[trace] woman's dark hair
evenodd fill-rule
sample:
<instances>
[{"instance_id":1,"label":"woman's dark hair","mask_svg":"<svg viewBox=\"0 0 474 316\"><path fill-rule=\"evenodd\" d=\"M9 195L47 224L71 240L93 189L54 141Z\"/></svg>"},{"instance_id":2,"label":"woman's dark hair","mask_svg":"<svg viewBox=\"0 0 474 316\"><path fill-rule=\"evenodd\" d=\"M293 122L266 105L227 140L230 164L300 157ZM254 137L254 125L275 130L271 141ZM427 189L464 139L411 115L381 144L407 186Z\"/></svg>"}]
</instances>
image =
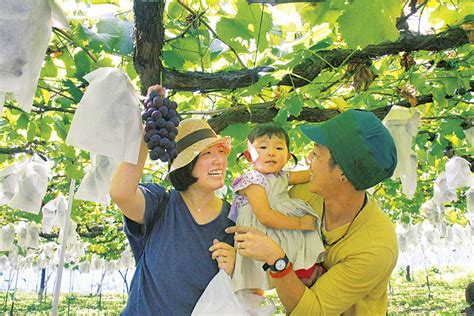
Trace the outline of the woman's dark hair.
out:
<instances>
[{"instance_id":1,"label":"woman's dark hair","mask_svg":"<svg viewBox=\"0 0 474 316\"><path fill-rule=\"evenodd\" d=\"M273 122L270 122L266 123L262 123L255 126L250 132L247 137L248 141L252 143L258 138L263 136L267 136L270 138L274 135L285 139L285 140L288 150L290 150L289 137L286 131L280 126Z\"/></svg>"},{"instance_id":2,"label":"woman's dark hair","mask_svg":"<svg viewBox=\"0 0 474 316\"><path fill-rule=\"evenodd\" d=\"M192 173L194 167L200 155L197 155L191 162L184 166L171 172L169 175L170 180L174 188L178 191L183 191L187 190L189 186L196 182L198 179L193 176Z\"/></svg>"}]
</instances>

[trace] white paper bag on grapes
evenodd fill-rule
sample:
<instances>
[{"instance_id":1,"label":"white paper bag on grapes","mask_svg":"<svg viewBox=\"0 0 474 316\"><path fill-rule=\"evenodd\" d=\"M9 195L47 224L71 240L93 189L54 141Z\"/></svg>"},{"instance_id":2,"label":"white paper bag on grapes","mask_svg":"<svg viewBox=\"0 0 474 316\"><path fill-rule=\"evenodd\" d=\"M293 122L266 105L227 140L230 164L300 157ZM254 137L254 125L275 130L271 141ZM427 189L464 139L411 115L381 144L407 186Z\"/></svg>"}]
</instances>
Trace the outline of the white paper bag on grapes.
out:
<instances>
[{"instance_id":1,"label":"white paper bag on grapes","mask_svg":"<svg viewBox=\"0 0 474 316\"><path fill-rule=\"evenodd\" d=\"M42 65L52 31L52 26L69 30L68 22L61 9L53 0L2 0L0 14L0 60L0 116L2 111L5 93L11 93L23 110L30 113Z\"/></svg>"},{"instance_id":2,"label":"white paper bag on grapes","mask_svg":"<svg viewBox=\"0 0 474 316\"><path fill-rule=\"evenodd\" d=\"M456 156L452 156L449 160L445 165L445 168L447 187L452 190L462 187L470 187L474 185L474 177L470 170L470 163L466 159Z\"/></svg>"},{"instance_id":3,"label":"white paper bag on grapes","mask_svg":"<svg viewBox=\"0 0 474 316\"><path fill-rule=\"evenodd\" d=\"M409 109L397 106L393 106L388 114L384 119L383 123L390 132L395 142L397 150L398 163L393 175L393 178L400 178L402 185L402 191L409 199L413 198L416 188L417 164L416 162L417 158L415 153L412 149L414 138L418 133L419 126L421 121L419 109Z\"/></svg>"},{"instance_id":4,"label":"white paper bag on grapes","mask_svg":"<svg viewBox=\"0 0 474 316\"><path fill-rule=\"evenodd\" d=\"M0 180L0 205L4 205L10 202L13 197L18 190L18 181L16 175L13 174L6 177Z\"/></svg>"},{"instance_id":5,"label":"white paper bag on grapes","mask_svg":"<svg viewBox=\"0 0 474 316\"><path fill-rule=\"evenodd\" d=\"M18 246L24 249L31 248L35 248L35 249L39 247L39 234L40 230L36 223L32 222L27 223L25 222L20 222L15 228L17 235L18 242Z\"/></svg>"},{"instance_id":6,"label":"white paper bag on grapes","mask_svg":"<svg viewBox=\"0 0 474 316\"><path fill-rule=\"evenodd\" d=\"M80 242L79 240L80 238L77 232L76 231L77 226L76 222L69 218L68 221L69 221L68 226L67 234L63 237L64 233L64 227L65 223L63 223L62 227L60 230L58 238L64 242L65 242L67 248L69 248L74 245Z\"/></svg>"},{"instance_id":7,"label":"white paper bag on grapes","mask_svg":"<svg viewBox=\"0 0 474 316\"><path fill-rule=\"evenodd\" d=\"M435 181L434 185L433 196L433 201L438 204L443 204L452 201L457 200L457 196L456 191L449 188L447 184L447 181L445 172L443 170L438 176Z\"/></svg>"},{"instance_id":8,"label":"white paper bag on grapes","mask_svg":"<svg viewBox=\"0 0 474 316\"><path fill-rule=\"evenodd\" d=\"M135 267L135 261L132 253L129 247L128 247L122 252L118 265L118 269L126 269Z\"/></svg>"},{"instance_id":9,"label":"white paper bag on grapes","mask_svg":"<svg viewBox=\"0 0 474 316\"><path fill-rule=\"evenodd\" d=\"M13 208L19 209L34 214L38 214L41 208L42 200L46 193L48 184L48 179L51 173L51 170L48 164L48 162L36 155L31 160L17 172L18 190L12 198L8 205Z\"/></svg>"},{"instance_id":10,"label":"white paper bag on grapes","mask_svg":"<svg viewBox=\"0 0 474 316\"><path fill-rule=\"evenodd\" d=\"M0 271L6 271L11 269L12 267L10 265L10 261L8 257L4 255L0 256Z\"/></svg>"},{"instance_id":11,"label":"white paper bag on grapes","mask_svg":"<svg viewBox=\"0 0 474 316\"><path fill-rule=\"evenodd\" d=\"M4 205L9 203L13 197L18 191L18 177L17 175L20 170L30 162L30 158L23 158L22 160L0 171L0 205Z\"/></svg>"},{"instance_id":12,"label":"white paper bag on grapes","mask_svg":"<svg viewBox=\"0 0 474 316\"><path fill-rule=\"evenodd\" d=\"M82 275L84 273L89 273L91 269L91 265L90 262L86 261L83 261L79 263L79 271Z\"/></svg>"},{"instance_id":13,"label":"white paper bag on grapes","mask_svg":"<svg viewBox=\"0 0 474 316\"><path fill-rule=\"evenodd\" d=\"M77 242L68 246L67 253L67 254L71 260L67 260L70 261L75 261L85 255L85 247L83 243L79 240L77 240Z\"/></svg>"},{"instance_id":14,"label":"white paper bag on grapes","mask_svg":"<svg viewBox=\"0 0 474 316\"><path fill-rule=\"evenodd\" d=\"M67 208L67 203L65 197L62 195L58 195L56 198L50 201L45 205L43 206L42 211L42 226L41 230L45 233L50 233L53 226L61 228L64 223L64 219Z\"/></svg>"},{"instance_id":15,"label":"white paper bag on grapes","mask_svg":"<svg viewBox=\"0 0 474 316\"><path fill-rule=\"evenodd\" d=\"M13 250L14 246L13 242L15 234L15 230L14 226L10 223L6 225L1 228L0 233L0 251L8 251Z\"/></svg>"},{"instance_id":16,"label":"white paper bag on grapes","mask_svg":"<svg viewBox=\"0 0 474 316\"><path fill-rule=\"evenodd\" d=\"M127 75L120 69L105 67L91 72L84 77L90 84L79 104L66 139L67 143L83 150L135 164L137 163L142 134L142 129L140 111L140 102L132 85Z\"/></svg>"},{"instance_id":17,"label":"white paper bag on grapes","mask_svg":"<svg viewBox=\"0 0 474 316\"><path fill-rule=\"evenodd\" d=\"M93 154L91 154L91 165L86 167L86 173L79 187L75 197L79 199L99 203L105 206L110 204L111 199L109 194L109 190L112 177L119 163L119 160L105 156Z\"/></svg>"},{"instance_id":18,"label":"white paper bag on grapes","mask_svg":"<svg viewBox=\"0 0 474 316\"><path fill-rule=\"evenodd\" d=\"M29 222L27 226L27 232L28 236L27 238L29 247L35 249L39 248L40 243L39 236L40 232L40 228L37 224L33 222Z\"/></svg>"},{"instance_id":19,"label":"white paper bag on grapes","mask_svg":"<svg viewBox=\"0 0 474 316\"><path fill-rule=\"evenodd\" d=\"M466 193L466 197L467 211L473 214L474 214L474 187L471 187Z\"/></svg>"}]
</instances>

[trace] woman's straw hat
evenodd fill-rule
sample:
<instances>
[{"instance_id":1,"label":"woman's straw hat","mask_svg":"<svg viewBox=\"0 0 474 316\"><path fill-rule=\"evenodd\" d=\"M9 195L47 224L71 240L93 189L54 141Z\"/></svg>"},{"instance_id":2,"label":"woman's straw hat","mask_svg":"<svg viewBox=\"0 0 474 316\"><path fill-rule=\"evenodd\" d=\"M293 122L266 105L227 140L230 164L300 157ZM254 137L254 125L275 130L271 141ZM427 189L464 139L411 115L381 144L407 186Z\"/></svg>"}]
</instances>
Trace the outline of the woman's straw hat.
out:
<instances>
[{"instance_id":1,"label":"woman's straw hat","mask_svg":"<svg viewBox=\"0 0 474 316\"><path fill-rule=\"evenodd\" d=\"M226 150L230 153L231 145L231 141L230 137L220 137L215 133L207 122L201 119L192 118L181 121L177 129L178 131L176 138L176 147L178 154L172 163L168 174L175 170L183 167L190 163L201 151L216 144L221 143Z\"/></svg>"}]
</instances>

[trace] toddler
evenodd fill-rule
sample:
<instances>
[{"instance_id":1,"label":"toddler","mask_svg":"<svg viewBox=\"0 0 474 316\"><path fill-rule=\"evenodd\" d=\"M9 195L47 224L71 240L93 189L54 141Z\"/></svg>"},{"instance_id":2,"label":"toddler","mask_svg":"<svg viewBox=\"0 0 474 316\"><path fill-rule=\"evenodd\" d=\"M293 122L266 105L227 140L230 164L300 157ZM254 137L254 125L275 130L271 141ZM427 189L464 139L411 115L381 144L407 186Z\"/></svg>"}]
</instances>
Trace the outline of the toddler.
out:
<instances>
[{"instance_id":1,"label":"toddler","mask_svg":"<svg viewBox=\"0 0 474 316\"><path fill-rule=\"evenodd\" d=\"M229 216L238 225L255 227L273 238L283 249L292 263L298 277L309 287L314 282L309 278L315 268L315 264L323 260L324 249L319 232L316 228L320 228L320 219L308 204L300 200L290 198L288 194L288 186L294 184L308 182L311 175L309 170L293 172L287 172L282 170L290 158L289 147L289 137L285 130L274 123L263 123L252 129L247 138L247 149L243 154L247 161L252 165L253 169L234 180L232 187L235 194ZM262 268L262 263L250 259L237 254L233 280L235 290L248 289L260 289L267 290L272 288L267 273Z\"/></svg>"}]
</instances>

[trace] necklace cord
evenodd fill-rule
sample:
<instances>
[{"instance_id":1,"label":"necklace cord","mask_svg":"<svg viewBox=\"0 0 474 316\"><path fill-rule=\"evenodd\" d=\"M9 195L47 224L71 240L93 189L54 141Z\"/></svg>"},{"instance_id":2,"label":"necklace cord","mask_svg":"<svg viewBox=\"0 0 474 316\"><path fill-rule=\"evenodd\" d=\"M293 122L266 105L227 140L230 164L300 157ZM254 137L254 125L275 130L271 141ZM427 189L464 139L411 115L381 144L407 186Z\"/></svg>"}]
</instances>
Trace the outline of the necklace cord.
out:
<instances>
[{"instance_id":1,"label":"necklace cord","mask_svg":"<svg viewBox=\"0 0 474 316\"><path fill-rule=\"evenodd\" d=\"M324 247L328 247L332 246L336 244L344 238L348 233L353 223L365 206L366 206L368 199L366 194L364 198L364 201L361 207L358 211L357 213L350 223L349 226L342 236L335 241L331 243L328 243L322 229L324 220L325 208L324 202L323 204L323 208L321 225L320 228L321 236Z\"/></svg>"}]
</instances>

